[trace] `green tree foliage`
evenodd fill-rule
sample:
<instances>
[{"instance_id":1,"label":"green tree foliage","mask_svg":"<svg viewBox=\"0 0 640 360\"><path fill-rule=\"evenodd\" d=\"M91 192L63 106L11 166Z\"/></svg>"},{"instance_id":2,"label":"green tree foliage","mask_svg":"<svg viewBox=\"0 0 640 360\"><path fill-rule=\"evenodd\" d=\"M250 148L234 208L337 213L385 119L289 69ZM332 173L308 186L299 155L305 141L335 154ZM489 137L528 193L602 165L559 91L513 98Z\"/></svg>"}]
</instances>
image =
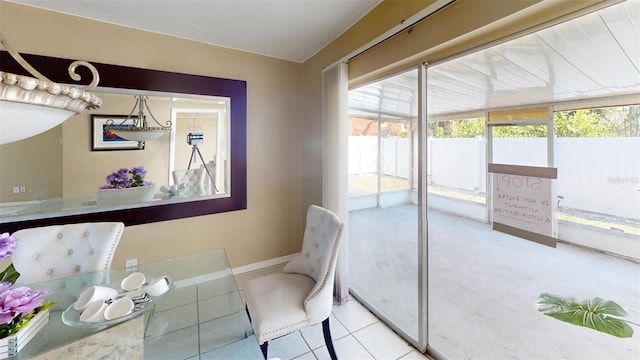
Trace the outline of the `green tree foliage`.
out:
<instances>
[{"instance_id":1,"label":"green tree foliage","mask_svg":"<svg viewBox=\"0 0 640 360\"><path fill-rule=\"evenodd\" d=\"M525 125L523 126L498 126L494 127L493 136L497 138L503 137L514 138L522 138L547 137L547 130L546 126L542 125Z\"/></svg>"},{"instance_id":2,"label":"green tree foliage","mask_svg":"<svg viewBox=\"0 0 640 360\"><path fill-rule=\"evenodd\" d=\"M612 109L583 109L574 111L556 112L554 116L555 130L556 136L561 137L616 137L616 132L614 128L614 124L607 120L606 114L615 111Z\"/></svg>"},{"instance_id":3,"label":"green tree foliage","mask_svg":"<svg viewBox=\"0 0 640 360\"><path fill-rule=\"evenodd\" d=\"M452 128L452 137L460 138L461 137L469 137L484 136L484 119L475 119L472 121L463 121L465 120L458 121L457 126Z\"/></svg>"},{"instance_id":4,"label":"green tree foliage","mask_svg":"<svg viewBox=\"0 0 640 360\"><path fill-rule=\"evenodd\" d=\"M428 124L428 136L439 138L471 138L484 135L484 119L480 118L456 120L437 122Z\"/></svg>"},{"instance_id":5,"label":"green tree foliage","mask_svg":"<svg viewBox=\"0 0 640 360\"><path fill-rule=\"evenodd\" d=\"M556 137L640 137L640 105L590 109L555 112L554 117L555 133ZM485 124L483 118L472 118L437 122L428 124L428 135L437 138L472 138L478 136L484 136ZM547 137L546 125L527 125L523 126L493 126L493 137L516 137L520 138L529 137Z\"/></svg>"}]
</instances>

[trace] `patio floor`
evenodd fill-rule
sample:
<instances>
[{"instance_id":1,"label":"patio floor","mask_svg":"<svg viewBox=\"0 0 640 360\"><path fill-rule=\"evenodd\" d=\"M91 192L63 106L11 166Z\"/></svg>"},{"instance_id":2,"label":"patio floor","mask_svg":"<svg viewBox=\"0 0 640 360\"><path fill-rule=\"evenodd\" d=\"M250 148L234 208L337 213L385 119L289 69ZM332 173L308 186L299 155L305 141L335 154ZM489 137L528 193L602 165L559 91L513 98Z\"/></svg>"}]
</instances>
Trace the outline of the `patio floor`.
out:
<instances>
[{"instance_id":1,"label":"patio floor","mask_svg":"<svg viewBox=\"0 0 640 360\"><path fill-rule=\"evenodd\" d=\"M640 322L640 263L559 242L555 249L491 230L489 225L430 209L428 214L429 224L428 266L429 270L429 344L448 359L640 359L640 327L632 325L634 337L621 339L589 329L568 324L540 314L535 307L537 296L543 292L580 298L600 298L617 301L627 312L629 321ZM349 218L349 275L352 291L413 336L417 335L418 262L417 257L417 207L413 205L351 211Z\"/></svg>"}]
</instances>

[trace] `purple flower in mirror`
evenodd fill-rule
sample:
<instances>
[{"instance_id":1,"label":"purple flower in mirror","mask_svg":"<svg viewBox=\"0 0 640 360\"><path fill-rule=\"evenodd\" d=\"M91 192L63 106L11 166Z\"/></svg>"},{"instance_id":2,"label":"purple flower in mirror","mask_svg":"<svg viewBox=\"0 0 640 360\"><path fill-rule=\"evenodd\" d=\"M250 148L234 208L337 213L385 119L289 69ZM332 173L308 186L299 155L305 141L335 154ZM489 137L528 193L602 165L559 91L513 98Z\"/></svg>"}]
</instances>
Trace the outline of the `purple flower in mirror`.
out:
<instances>
[{"instance_id":1,"label":"purple flower in mirror","mask_svg":"<svg viewBox=\"0 0 640 360\"><path fill-rule=\"evenodd\" d=\"M146 176L146 170L141 166L137 167L133 167L129 172L132 176L131 183L130 187L135 187L148 185L148 183L144 181L144 177Z\"/></svg>"},{"instance_id":2,"label":"purple flower in mirror","mask_svg":"<svg viewBox=\"0 0 640 360\"><path fill-rule=\"evenodd\" d=\"M138 166L131 169L123 168L109 174L106 178L106 184L100 187L100 189L120 189L143 186L152 185L154 184L143 180L146 175L146 171L143 166Z\"/></svg>"}]
</instances>

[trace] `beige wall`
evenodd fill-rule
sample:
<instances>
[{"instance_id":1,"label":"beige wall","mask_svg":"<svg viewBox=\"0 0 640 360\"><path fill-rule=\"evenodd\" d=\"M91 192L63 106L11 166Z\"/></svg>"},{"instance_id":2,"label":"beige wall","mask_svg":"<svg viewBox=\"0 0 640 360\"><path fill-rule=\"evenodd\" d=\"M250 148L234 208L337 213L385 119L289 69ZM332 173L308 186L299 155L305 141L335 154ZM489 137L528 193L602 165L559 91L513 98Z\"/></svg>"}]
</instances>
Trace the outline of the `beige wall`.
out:
<instances>
[{"instance_id":1,"label":"beige wall","mask_svg":"<svg viewBox=\"0 0 640 360\"><path fill-rule=\"evenodd\" d=\"M21 141L0 145L0 203L7 202L19 202L35 200L46 198L54 198L62 196L63 189L62 184L62 130L59 126L33 137L28 141ZM13 186L24 186L26 191L22 193L13 193ZM35 173L45 173L46 177L29 175Z\"/></svg>"},{"instance_id":2,"label":"beige wall","mask_svg":"<svg viewBox=\"0 0 640 360\"><path fill-rule=\"evenodd\" d=\"M114 266L123 267L125 259L135 257L144 262L219 248L226 248L233 266L239 266L295 253L300 249L305 210L302 203L302 107L302 64L295 63L93 21L18 5L2 1L0 5L0 30L16 50L22 53L43 55L192 74L247 80L247 96L248 206L247 210L144 225L127 227L114 259ZM90 142L86 139L72 143L76 150L65 152L64 163L76 161L76 157L86 158ZM103 177L102 170L94 171L98 165L92 161L84 161L84 170L89 173L98 173ZM76 129L87 135L85 130Z\"/></svg>"}]
</instances>

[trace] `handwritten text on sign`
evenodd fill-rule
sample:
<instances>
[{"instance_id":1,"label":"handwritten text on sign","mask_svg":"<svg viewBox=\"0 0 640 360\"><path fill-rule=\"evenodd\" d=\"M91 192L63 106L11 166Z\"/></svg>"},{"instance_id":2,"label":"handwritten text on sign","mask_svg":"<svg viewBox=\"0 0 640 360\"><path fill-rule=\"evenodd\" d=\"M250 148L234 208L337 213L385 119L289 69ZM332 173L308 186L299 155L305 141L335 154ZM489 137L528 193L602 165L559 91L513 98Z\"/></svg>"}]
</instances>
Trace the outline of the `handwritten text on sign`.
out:
<instances>
[{"instance_id":1,"label":"handwritten text on sign","mask_svg":"<svg viewBox=\"0 0 640 360\"><path fill-rule=\"evenodd\" d=\"M518 175L494 173L493 180L494 191L493 204L493 221L551 237L552 235L551 179Z\"/></svg>"}]
</instances>

